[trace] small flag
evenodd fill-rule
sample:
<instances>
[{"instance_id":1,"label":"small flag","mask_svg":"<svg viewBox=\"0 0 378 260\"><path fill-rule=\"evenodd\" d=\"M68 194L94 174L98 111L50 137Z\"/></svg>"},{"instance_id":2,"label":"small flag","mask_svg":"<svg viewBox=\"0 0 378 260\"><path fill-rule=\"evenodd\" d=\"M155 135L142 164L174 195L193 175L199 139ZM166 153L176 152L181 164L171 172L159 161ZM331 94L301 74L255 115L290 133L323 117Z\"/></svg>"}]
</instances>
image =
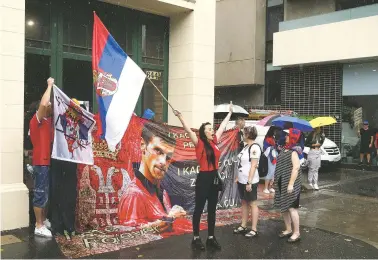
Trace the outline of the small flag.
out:
<instances>
[{"instance_id":1,"label":"small flag","mask_svg":"<svg viewBox=\"0 0 378 260\"><path fill-rule=\"evenodd\" d=\"M54 141L53 145L52 158L60 160L92 165L94 162L92 146L92 135L91 137L92 130L95 124L94 115L87 111L78 104L72 100L55 85L53 89L54 101Z\"/></svg>"},{"instance_id":2,"label":"small flag","mask_svg":"<svg viewBox=\"0 0 378 260\"><path fill-rule=\"evenodd\" d=\"M113 152L117 145L121 140L127 128L137 102L146 77L145 73L141 69L121 48L109 32L96 14L94 12L94 26L93 31L92 54L93 81L97 99L102 129L99 129L102 137L107 141L108 147Z\"/></svg>"}]
</instances>

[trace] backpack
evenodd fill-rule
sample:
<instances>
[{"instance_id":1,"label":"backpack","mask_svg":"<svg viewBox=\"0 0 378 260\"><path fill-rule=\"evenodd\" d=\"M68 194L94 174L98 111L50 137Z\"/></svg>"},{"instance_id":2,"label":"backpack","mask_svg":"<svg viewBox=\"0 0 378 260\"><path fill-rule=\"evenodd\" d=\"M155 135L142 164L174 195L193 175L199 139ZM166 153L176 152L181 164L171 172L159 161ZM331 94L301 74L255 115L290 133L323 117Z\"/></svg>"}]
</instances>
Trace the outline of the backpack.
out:
<instances>
[{"instance_id":1,"label":"backpack","mask_svg":"<svg viewBox=\"0 0 378 260\"><path fill-rule=\"evenodd\" d=\"M249 147L249 161L251 161L251 155L250 157L251 148L253 145L257 145L260 149L261 153L259 161L258 166L259 177L266 177L266 176L268 172L268 158L266 156L263 152L260 146L256 143Z\"/></svg>"}]
</instances>

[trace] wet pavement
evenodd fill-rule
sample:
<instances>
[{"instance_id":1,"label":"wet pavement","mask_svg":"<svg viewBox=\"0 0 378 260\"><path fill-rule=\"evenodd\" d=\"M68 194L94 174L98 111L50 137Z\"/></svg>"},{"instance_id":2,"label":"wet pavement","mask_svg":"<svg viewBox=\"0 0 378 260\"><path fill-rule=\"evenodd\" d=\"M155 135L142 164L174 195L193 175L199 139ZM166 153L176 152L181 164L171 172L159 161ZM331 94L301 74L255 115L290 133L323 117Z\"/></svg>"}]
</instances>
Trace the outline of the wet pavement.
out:
<instances>
[{"instance_id":1,"label":"wet pavement","mask_svg":"<svg viewBox=\"0 0 378 260\"><path fill-rule=\"evenodd\" d=\"M378 258L378 172L368 171L346 170L340 169L322 171L319 175L321 191L315 191L307 190L302 193L301 198L300 218L302 233L302 240L297 244L289 244L284 240L278 238L277 234L283 227L282 221L270 219L260 221L258 228L260 233L259 237L254 239L247 239L241 236L232 235L232 226L220 227L216 229L217 237L223 248L221 252L211 252L193 253L190 247L191 235L177 236L156 241L136 247L128 248L118 251L92 256L90 258ZM2 232L1 236L11 234L20 239L20 242L1 246L2 258L65 258L54 239L48 240L41 238L34 238L30 229L22 229L9 232ZM273 212L272 201L260 201L260 207ZM201 236L206 239L206 231Z\"/></svg>"}]
</instances>

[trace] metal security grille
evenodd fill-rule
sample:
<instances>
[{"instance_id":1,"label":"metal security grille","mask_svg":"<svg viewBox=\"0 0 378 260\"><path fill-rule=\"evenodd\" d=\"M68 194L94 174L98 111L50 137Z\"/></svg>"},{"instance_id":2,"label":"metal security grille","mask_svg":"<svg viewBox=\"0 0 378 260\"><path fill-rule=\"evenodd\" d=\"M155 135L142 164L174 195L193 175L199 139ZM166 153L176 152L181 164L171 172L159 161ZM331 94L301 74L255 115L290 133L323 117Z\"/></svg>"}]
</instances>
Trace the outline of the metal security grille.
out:
<instances>
[{"instance_id":1,"label":"metal security grille","mask_svg":"<svg viewBox=\"0 0 378 260\"><path fill-rule=\"evenodd\" d=\"M333 64L329 65L323 65L299 67L287 68L283 68L281 72L281 109L286 110L292 110L296 112L300 115L319 116L334 116L337 120L337 124L331 126L325 127L325 134L340 147L341 143L341 130L342 108L342 66L338 64Z\"/></svg>"}]
</instances>

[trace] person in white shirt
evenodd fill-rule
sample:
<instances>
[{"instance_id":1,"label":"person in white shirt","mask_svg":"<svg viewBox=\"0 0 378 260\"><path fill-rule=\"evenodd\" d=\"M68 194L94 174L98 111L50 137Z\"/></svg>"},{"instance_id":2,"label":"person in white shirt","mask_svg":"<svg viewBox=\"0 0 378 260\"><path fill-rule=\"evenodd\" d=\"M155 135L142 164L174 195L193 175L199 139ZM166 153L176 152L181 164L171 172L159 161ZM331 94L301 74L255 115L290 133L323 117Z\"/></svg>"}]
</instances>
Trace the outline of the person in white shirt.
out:
<instances>
[{"instance_id":1,"label":"person in white shirt","mask_svg":"<svg viewBox=\"0 0 378 260\"><path fill-rule=\"evenodd\" d=\"M247 237L254 237L258 235L257 229L257 225L259 212L257 204L257 192L259 180L258 165L261 154L261 148L255 141L257 135L257 131L255 127L246 127L244 130L244 140L246 144L245 146L239 155L239 167L236 180L242 204L242 223L238 228L234 230L234 234L243 234ZM250 231L247 228L248 216L251 209L252 216L252 227Z\"/></svg>"}]
</instances>

